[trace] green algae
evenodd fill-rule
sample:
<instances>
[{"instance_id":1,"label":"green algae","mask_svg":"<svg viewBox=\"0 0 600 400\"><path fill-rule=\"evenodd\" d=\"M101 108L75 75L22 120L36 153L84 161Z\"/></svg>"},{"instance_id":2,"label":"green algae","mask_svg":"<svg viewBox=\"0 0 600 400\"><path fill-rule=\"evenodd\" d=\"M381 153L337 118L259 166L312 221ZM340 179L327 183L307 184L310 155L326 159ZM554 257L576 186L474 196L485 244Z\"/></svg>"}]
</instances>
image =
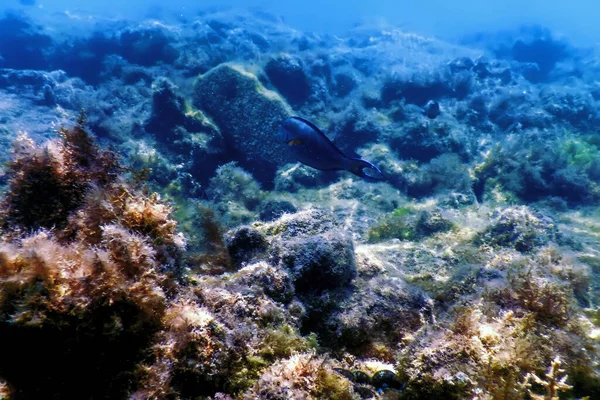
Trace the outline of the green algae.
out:
<instances>
[{"instance_id":1,"label":"green algae","mask_svg":"<svg viewBox=\"0 0 600 400\"><path fill-rule=\"evenodd\" d=\"M278 360L290 357L294 354L301 353L317 349L318 345L316 335L312 334L305 337L301 336L297 330L289 325L285 324L275 328L268 329L264 338L255 355L247 355L232 367L228 385L228 390L232 393L240 393L247 390L255 384L261 376L265 369ZM330 379L325 379L323 383L324 389L323 393L337 393L332 386Z\"/></svg>"},{"instance_id":2,"label":"green algae","mask_svg":"<svg viewBox=\"0 0 600 400\"><path fill-rule=\"evenodd\" d=\"M308 351L315 348L316 344L316 337L312 336L306 337L302 337L297 330L289 325L283 325L275 329L268 330L260 348L257 353L264 359L271 362L281 358L287 358L294 354Z\"/></svg>"},{"instance_id":3,"label":"green algae","mask_svg":"<svg viewBox=\"0 0 600 400\"><path fill-rule=\"evenodd\" d=\"M352 395L351 386L351 382L347 379L332 371L321 367L317 373L315 382L316 386L315 393L319 399L338 400L352 400L356 398Z\"/></svg>"},{"instance_id":4,"label":"green algae","mask_svg":"<svg viewBox=\"0 0 600 400\"><path fill-rule=\"evenodd\" d=\"M239 363L233 367L229 378L229 382L227 388L231 393L240 393L252 387L260 377L265 368L270 364L261 357L253 356L247 356Z\"/></svg>"},{"instance_id":5,"label":"green algae","mask_svg":"<svg viewBox=\"0 0 600 400\"><path fill-rule=\"evenodd\" d=\"M383 215L376 224L370 227L367 232L367 241L371 243L392 239L397 239L409 241L421 239L439 232L446 232L455 228L454 224L443 217L440 209L435 208L430 210L418 211L413 207L407 206L396 208L392 213Z\"/></svg>"},{"instance_id":6,"label":"green algae","mask_svg":"<svg viewBox=\"0 0 600 400\"><path fill-rule=\"evenodd\" d=\"M591 268L594 273L600 273L600 257L598 257L590 255L582 255L578 257L578 260L586 264Z\"/></svg>"},{"instance_id":7,"label":"green algae","mask_svg":"<svg viewBox=\"0 0 600 400\"><path fill-rule=\"evenodd\" d=\"M402 240L412 240L416 237L414 217L410 218L413 214L414 209L411 207L399 207L390 214L385 215L374 225L367 230L367 241L372 243L395 238Z\"/></svg>"},{"instance_id":8,"label":"green algae","mask_svg":"<svg viewBox=\"0 0 600 400\"><path fill-rule=\"evenodd\" d=\"M580 167L587 168L600 157L600 151L595 142L594 136L580 139L570 139L565 141L563 145L563 149L566 153L569 164Z\"/></svg>"}]
</instances>

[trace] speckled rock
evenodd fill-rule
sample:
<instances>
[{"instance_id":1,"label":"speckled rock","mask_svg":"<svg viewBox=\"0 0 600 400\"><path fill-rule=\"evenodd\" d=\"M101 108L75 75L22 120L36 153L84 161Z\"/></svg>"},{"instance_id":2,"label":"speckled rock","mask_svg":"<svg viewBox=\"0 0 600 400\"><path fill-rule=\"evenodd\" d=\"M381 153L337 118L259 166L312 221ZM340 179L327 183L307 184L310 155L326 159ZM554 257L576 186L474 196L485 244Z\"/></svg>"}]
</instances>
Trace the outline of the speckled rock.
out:
<instances>
[{"instance_id":1,"label":"speckled rock","mask_svg":"<svg viewBox=\"0 0 600 400\"><path fill-rule=\"evenodd\" d=\"M431 210L426 210L422 212L418 221L417 225L417 229L422 236L428 236L440 232L444 232L450 230L454 224L451 221L444 217L442 208L435 208Z\"/></svg>"},{"instance_id":2,"label":"speckled rock","mask_svg":"<svg viewBox=\"0 0 600 400\"><path fill-rule=\"evenodd\" d=\"M276 219L280 217L286 213L295 213L297 210L296 206L289 201L285 200L280 200L268 199L260 203L259 208L259 218L263 221L271 221Z\"/></svg>"},{"instance_id":3,"label":"speckled rock","mask_svg":"<svg viewBox=\"0 0 600 400\"><path fill-rule=\"evenodd\" d=\"M254 257L266 251L267 247L267 243L265 238L259 231L247 226L243 226L227 234L226 239L226 245L232 261L233 262L238 265L249 261Z\"/></svg>"},{"instance_id":4,"label":"speckled rock","mask_svg":"<svg viewBox=\"0 0 600 400\"><path fill-rule=\"evenodd\" d=\"M231 277L231 281L243 287L254 288L261 288L264 293L276 301L287 303L291 301L295 293L291 278L285 270L270 265L263 261L250 264L241 269Z\"/></svg>"},{"instance_id":5,"label":"speckled rock","mask_svg":"<svg viewBox=\"0 0 600 400\"><path fill-rule=\"evenodd\" d=\"M307 100L311 93L311 89L307 75L304 69L302 61L296 57L287 54L283 54L270 60L265 67L265 72L274 86L276 87L278 91L290 101L290 103L300 105Z\"/></svg>"},{"instance_id":6,"label":"speckled rock","mask_svg":"<svg viewBox=\"0 0 600 400\"><path fill-rule=\"evenodd\" d=\"M269 250L271 263L287 270L292 278L297 292L302 293L314 293L319 294L325 290L335 289L346 286L356 275L356 265L354 255L354 247L352 239L346 232L339 227L334 216L330 213L317 209L309 209L293 214L286 214L272 223L257 226L258 230L264 233L270 241L271 246Z\"/></svg>"},{"instance_id":7,"label":"speckled rock","mask_svg":"<svg viewBox=\"0 0 600 400\"><path fill-rule=\"evenodd\" d=\"M525 206L517 206L502 210L492 223L478 238L482 242L491 245L495 245L503 247L512 247L521 252L528 252L546 244L551 240L555 240L560 236L556 225L550 218Z\"/></svg>"},{"instance_id":8,"label":"speckled rock","mask_svg":"<svg viewBox=\"0 0 600 400\"><path fill-rule=\"evenodd\" d=\"M194 105L209 114L222 132L227 143L241 158L240 163L244 166L255 171L255 176L260 180L271 180L277 166L291 160L287 150L277 137L279 123L291 115L288 106L277 94L264 88L254 75L238 66L227 64L223 64L213 69L199 78L195 84Z\"/></svg>"},{"instance_id":9,"label":"speckled rock","mask_svg":"<svg viewBox=\"0 0 600 400\"><path fill-rule=\"evenodd\" d=\"M269 236L275 236L279 240L284 240L308 237L325 233L338 227L337 223L333 214L320 209L312 208L300 211L294 214L288 214L271 223L260 228Z\"/></svg>"},{"instance_id":10,"label":"speckled rock","mask_svg":"<svg viewBox=\"0 0 600 400\"><path fill-rule=\"evenodd\" d=\"M314 292L318 293L328 289L333 289L347 285L356 275L356 267L354 259L354 249L352 239L340 231L332 231L327 233L299 239L287 241L280 246L278 257L280 264L289 270L294 282L297 291L307 293Z\"/></svg>"},{"instance_id":11,"label":"speckled rock","mask_svg":"<svg viewBox=\"0 0 600 400\"><path fill-rule=\"evenodd\" d=\"M433 301L422 292L409 286L401 278L383 277L376 277L372 279L357 282L357 289L350 298L345 301L341 308L343 311L333 315L326 324L334 331L328 338L341 341L335 345L349 346L353 347L364 345L373 341L396 341L407 333L417 330L423 322L431 319Z\"/></svg>"}]
</instances>

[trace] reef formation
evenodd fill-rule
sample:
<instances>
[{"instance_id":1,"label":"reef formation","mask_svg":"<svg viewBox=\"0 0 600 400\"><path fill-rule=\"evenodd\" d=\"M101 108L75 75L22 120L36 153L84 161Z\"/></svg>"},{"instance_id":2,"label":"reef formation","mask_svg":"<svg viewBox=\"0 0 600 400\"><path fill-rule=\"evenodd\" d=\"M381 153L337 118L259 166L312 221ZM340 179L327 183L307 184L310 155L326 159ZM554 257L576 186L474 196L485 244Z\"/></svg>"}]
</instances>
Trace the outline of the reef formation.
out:
<instances>
[{"instance_id":1,"label":"reef formation","mask_svg":"<svg viewBox=\"0 0 600 400\"><path fill-rule=\"evenodd\" d=\"M597 85L598 53L577 47L537 26L511 33L474 35L454 44L395 29L356 28L343 37L298 32L264 12L213 11L175 22L98 21L67 36L65 15L42 27L20 13L7 13L0 20L0 137L3 193L0 210L0 399L368 399L600 399L600 92ZM346 172L322 172L294 162L276 135L280 122L298 114L318 123L346 155L357 153L380 167L386 180L369 183Z\"/></svg>"}]
</instances>

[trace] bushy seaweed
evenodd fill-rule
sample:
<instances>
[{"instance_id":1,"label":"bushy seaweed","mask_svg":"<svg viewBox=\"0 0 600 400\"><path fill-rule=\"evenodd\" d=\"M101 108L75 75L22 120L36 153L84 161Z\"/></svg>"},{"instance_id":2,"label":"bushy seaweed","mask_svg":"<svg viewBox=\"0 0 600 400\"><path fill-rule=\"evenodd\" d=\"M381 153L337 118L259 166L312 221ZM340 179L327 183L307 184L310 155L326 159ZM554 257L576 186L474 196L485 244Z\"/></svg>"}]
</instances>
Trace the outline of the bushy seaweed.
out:
<instances>
[{"instance_id":1,"label":"bushy seaweed","mask_svg":"<svg viewBox=\"0 0 600 400\"><path fill-rule=\"evenodd\" d=\"M16 143L14 160L10 164L9 189L3 200L4 233L0 242L0 323L2 354L0 373L25 398L35 398L51 392L64 398L75 398L84 392L105 394L110 397L121 397L131 388L134 365L143 359L145 349L160 326L167 304L168 293L176 284L164 273L176 271L184 242L170 216L170 207L158 198L130 185L119 176L122 169L115 155L96 146L85 127L84 115L73 129L60 129L61 138L41 146L22 136Z\"/></svg>"}]
</instances>

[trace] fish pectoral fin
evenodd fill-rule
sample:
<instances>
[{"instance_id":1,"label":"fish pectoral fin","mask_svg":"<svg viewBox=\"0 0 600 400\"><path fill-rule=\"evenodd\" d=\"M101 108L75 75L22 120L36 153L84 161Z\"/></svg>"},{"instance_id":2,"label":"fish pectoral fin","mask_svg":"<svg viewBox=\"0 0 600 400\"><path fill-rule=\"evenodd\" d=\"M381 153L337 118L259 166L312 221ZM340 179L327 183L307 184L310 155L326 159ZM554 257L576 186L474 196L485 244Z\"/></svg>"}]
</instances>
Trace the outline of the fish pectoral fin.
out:
<instances>
[{"instance_id":1,"label":"fish pectoral fin","mask_svg":"<svg viewBox=\"0 0 600 400\"><path fill-rule=\"evenodd\" d=\"M290 146L298 145L302 143L302 140L300 139L293 139L289 141L286 143Z\"/></svg>"},{"instance_id":2,"label":"fish pectoral fin","mask_svg":"<svg viewBox=\"0 0 600 400\"><path fill-rule=\"evenodd\" d=\"M384 179L384 175L376 166L369 162L365 160L358 158L354 158L349 160L350 161L348 170L354 174L364 179L372 181L380 181Z\"/></svg>"}]
</instances>

